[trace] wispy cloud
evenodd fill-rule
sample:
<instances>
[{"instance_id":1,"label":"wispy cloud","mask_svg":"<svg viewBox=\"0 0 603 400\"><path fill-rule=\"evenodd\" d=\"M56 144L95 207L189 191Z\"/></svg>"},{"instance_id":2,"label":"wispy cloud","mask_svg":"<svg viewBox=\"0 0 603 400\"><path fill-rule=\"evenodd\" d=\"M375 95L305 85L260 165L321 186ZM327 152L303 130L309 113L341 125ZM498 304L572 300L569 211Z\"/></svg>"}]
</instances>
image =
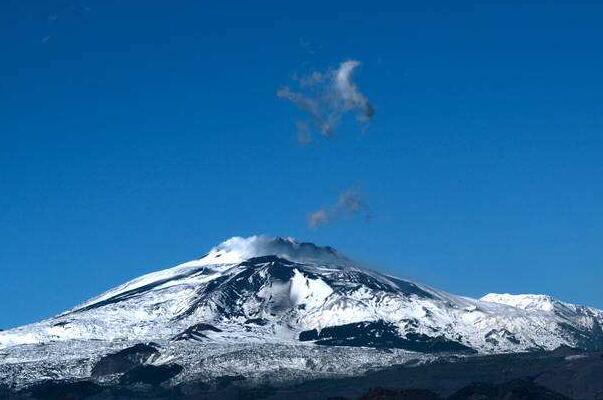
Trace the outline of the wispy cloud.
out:
<instances>
[{"instance_id":1,"label":"wispy cloud","mask_svg":"<svg viewBox=\"0 0 603 400\"><path fill-rule=\"evenodd\" d=\"M76 18L80 18L91 11L91 8L83 4L79 1L75 2L68 2L64 7L55 9L52 13L48 14L46 18L46 24L47 34L41 38L41 44L47 44L51 39L54 40L57 36L58 30L62 24L67 24L72 20Z\"/></svg>"},{"instance_id":2,"label":"wispy cloud","mask_svg":"<svg viewBox=\"0 0 603 400\"><path fill-rule=\"evenodd\" d=\"M321 208L309 214L308 219L308 226L312 229L316 229L326 224L340 220L340 219L359 215L363 214L366 220L370 219L371 215L369 207L362 197L359 189L354 187L341 192L336 202L330 206Z\"/></svg>"},{"instance_id":3,"label":"wispy cloud","mask_svg":"<svg viewBox=\"0 0 603 400\"><path fill-rule=\"evenodd\" d=\"M367 209L366 205L360 194L359 190L356 188L350 188L340 194L337 205L338 208L352 214L355 214L363 210Z\"/></svg>"},{"instance_id":4,"label":"wispy cloud","mask_svg":"<svg viewBox=\"0 0 603 400\"><path fill-rule=\"evenodd\" d=\"M334 81L337 94L342 103L341 108L344 112L349 111L355 112L360 122L367 122L374 116L374 108L369 102L365 95L360 92L356 85L352 80L352 75L354 71L360 64L358 61L350 60L342 63L336 72Z\"/></svg>"},{"instance_id":5,"label":"wispy cloud","mask_svg":"<svg viewBox=\"0 0 603 400\"><path fill-rule=\"evenodd\" d=\"M305 145L310 144L312 141L312 137L310 128L306 122L302 121L298 121L296 124L297 132L297 139L299 144Z\"/></svg>"},{"instance_id":6,"label":"wispy cloud","mask_svg":"<svg viewBox=\"0 0 603 400\"><path fill-rule=\"evenodd\" d=\"M294 90L287 86L283 86L277 90L277 96L292 103L305 113L309 121L303 121L303 125L297 124L299 138L304 138L306 143L311 136L310 125L322 135L328 137L333 135L337 126L345 114L350 113L355 115L358 122L364 127L374 117L374 108L353 80L354 71L359 67L360 62L353 60L343 61L336 69L331 69L324 72L316 71L304 76L293 76L298 88ZM300 126L305 127L305 132L300 133Z\"/></svg>"},{"instance_id":7,"label":"wispy cloud","mask_svg":"<svg viewBox=\"0 0 603 400\"><path fill-rule=\"evenodd\" d=\"M299 44L302 49L308 54L311 55L315 55L320 48L321 47L312 42L302 37L299 40Z\"/></svg>"},{"instance_id":8,"label":"wispy cloud","mask_svg":"<svg viewBox=\"0 0 603 400\"><path fill-rule=\"evenodd\" d=\"M308 217L308 224L310 228L315 229L322 225L328 223L329 219L328 213L326 209L320 209L311 213Z\"/></svg>"},{"instance_id":9,"label":"wispy cloud","mask_svg":"<svg viewBox=\"0 0 603 400\"><path fill-rule=\"evenodd\" d=\"M293 84L280 87L277 91L277 96L293 104L302 112L303 118L296 123L298 143L306 145L312 142L316 134L326 137L330 137L334 134L342 120L347 116L353 117L359 126L364 130L372 119L375 113L374 107L352 78L361 64L355 60L345 60L335 67L322 71L314 71L304 75L293 75ZM360 191L354 187L343 191L333 203L313 211L307 215L307 224L312 229L316 229L327 224L333 223L342 219L364 215L366 219L370 219L370 209L362 197Z\"/></svg>"}]
</instances>

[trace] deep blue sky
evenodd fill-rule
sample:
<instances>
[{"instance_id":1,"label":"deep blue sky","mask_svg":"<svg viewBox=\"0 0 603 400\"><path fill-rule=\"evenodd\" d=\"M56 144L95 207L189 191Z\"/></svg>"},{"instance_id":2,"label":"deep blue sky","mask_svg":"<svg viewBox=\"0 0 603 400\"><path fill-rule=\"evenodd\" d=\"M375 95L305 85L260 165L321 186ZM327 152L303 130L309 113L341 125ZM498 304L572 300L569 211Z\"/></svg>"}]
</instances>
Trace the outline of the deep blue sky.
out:
<instances>
[{"instance_id":1,"label":"deep blue sky","mask_svg":"<svg viewBox=\"0 0 603 400\"><path fill-rule=\"evenodd\" d=\"M549 293L569 301L603 307L603 51L603 6L583 3L460 5L363 2L275 2L45 1L4 0L0 8L0 327L9 327L45 318L135 276L194 258L229 236L259 233L291 236L333 246L350 255L401 277L409 277L460 294L479 296L491 291ZM364 136L352 122L342 125L333 140L318 140L308 148L296 144L294 123L299 116L294 107L274 95L293 73L326 68L349 58L362 61L356 81L377 109L374 121ZM313 231L305 225L308 212L334 201L340 191L351 185L359 185L374 214L370 223L354 217Z\"/></svg>"}]
</instances>

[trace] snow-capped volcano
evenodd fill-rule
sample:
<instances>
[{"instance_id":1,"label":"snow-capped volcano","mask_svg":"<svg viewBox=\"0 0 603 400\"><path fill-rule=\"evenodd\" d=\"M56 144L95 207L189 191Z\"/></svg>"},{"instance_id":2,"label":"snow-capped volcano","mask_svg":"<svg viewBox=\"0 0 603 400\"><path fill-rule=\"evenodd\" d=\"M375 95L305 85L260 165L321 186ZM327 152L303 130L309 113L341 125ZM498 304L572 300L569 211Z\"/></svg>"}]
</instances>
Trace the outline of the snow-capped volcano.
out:
<instances>
[{"instance_id":1,"label":"snow-capped volcano","mask_svg":"<svg viewBox=\"0 0 603 400\"><path fill-rule=\"evenodd\" d=\"M46 380L83 380L103 385L164 382L168 385L186 385L189 381L218 386L224 377L241 376L247 382L291 382L316 378L349 376L393 365L421 363L480 354L551 350L563 346L591 349L601 348L603 343L603 312L597 309L565 303L546 296L490 294L478 300L454 295L417 283L396 278L362 268L334 249L288 239L254 236L249 238L233 238L215 247L199 259L134 279L53 318L0 333L0 384L19 390Z\"/></svg>"},{"instance_id":2,"label":"snow-capped volcano","mask_svg":"<svg viewBox=\"0 0 603 400\"><path fill-rule=\"evenodd\" d=\"M136 338L143 340L170 339L199 323L208 324L220 330L204 334L216 341L310 341L322 344L391 346L419 350L474 350L480 352L504 352L537 349L553 349L562 345L577 347L598 347L602 339L603 313L596 309L564 303L546 296L489 294L478 300L449 294L420 284L395 278L361 268L332 248L280 238L254 236L247 238L232 238L210 250L204 257L132 280L50 320L0 333L0 346L78 339L121 340ZM381 343L368 332L372 329L392 336L387 343Z\"/></svg>"}]
</instances>

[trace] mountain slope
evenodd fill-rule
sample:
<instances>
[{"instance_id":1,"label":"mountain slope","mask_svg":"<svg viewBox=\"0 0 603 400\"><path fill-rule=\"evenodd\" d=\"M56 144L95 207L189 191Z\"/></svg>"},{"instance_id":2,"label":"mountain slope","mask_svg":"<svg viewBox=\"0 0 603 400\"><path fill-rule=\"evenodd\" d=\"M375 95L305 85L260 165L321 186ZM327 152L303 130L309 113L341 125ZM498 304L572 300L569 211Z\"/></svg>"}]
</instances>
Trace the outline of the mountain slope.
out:
<instances>
[{"instance_id":1,"label":"mountain slope","mask_svg":"<svg viewBox=\"0 0 603 400\"><path fill-rule=\"evenodd\" d=\"M287 239L255 236L248 238L233 238L214 248L202 258L132 280L51 319L0 333L0 367L40 359L38 346L50 348L58 366L62 359L90 358L88 366L74 367L74 376L85 376L99 357L135 343L156 342L163 348L150 362L161 364L178 358L184 364L197 362L187 353L212 344L216 356L243 345L265 346L266 351L297 348L306 353L310 347L327 353L326 347L346 347L346 354L369 363L378 363L387 358L356 347L400 349L389 357L408 359L407 353L497 353L555 349L564 346L594 349L603 345L603 312L593 308L568 304L546 296L489 294L478 300L454 295L417 283L399 279L362 268L333 249ZM286 364L305 370L308 359L295 359L286 356ZM196 365L194 370L207 372L203 366ZM251 360L257 355L244 355Z\"/></svg>"},{"instance_id":2,"label":"mountain slope","mask_svg":"<svg viewBox=\"0 0 603 400\"><path fill-rule=\"evenodd\" d=\"M0 346L72 339L128 339L134 336L142 340L169 338L200 322L219 326L222 333L212 332L215 340L230 340L297 341L302 332L355 323L384 321L400 336L422 335L458 343L481 352L525 351L531 349L553 349L562 345L577 347L597 346L601 340L602 311L591 308L564 303L547 296L489 294L478 300L453 295L415 283L394 278L361 268L331 248L279 238L252 237L247 239L233 238L211 250L206 256L170 269L146 275L124 284L47 321L0 333Z\"/></svg>"}]
</instances>

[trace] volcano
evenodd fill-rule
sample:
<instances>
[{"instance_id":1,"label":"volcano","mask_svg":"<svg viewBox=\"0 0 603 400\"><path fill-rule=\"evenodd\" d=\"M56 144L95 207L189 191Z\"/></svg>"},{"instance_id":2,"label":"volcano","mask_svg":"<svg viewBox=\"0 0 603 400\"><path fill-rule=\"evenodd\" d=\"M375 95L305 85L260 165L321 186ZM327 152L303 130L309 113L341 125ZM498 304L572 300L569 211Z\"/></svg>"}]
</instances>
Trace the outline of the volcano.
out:
<instances>
[{"instance_id":1,"label":"volcano","mask_svg":"<svg viewBox=\"0 0 603 400\"><path fill-rule=\"evenodd\" d=\"M18 388L49 379L85 379L127 382L147 379L180 383L190 380L234 376L260 379L268 374L291 380L312 376L349 375L388 365L428 361L447 357L549 351L561 348L596 350L603 347L603 310L567 303L545 295L489 294L477 299L454 295L417 282L400 279L365 268L334 249L292 239L253 236L248 238L235 237L216 246L201 258L167 269L145 275L106 292L50 319L0 333L0 383Z\"/></svg>"}]
</instances>

